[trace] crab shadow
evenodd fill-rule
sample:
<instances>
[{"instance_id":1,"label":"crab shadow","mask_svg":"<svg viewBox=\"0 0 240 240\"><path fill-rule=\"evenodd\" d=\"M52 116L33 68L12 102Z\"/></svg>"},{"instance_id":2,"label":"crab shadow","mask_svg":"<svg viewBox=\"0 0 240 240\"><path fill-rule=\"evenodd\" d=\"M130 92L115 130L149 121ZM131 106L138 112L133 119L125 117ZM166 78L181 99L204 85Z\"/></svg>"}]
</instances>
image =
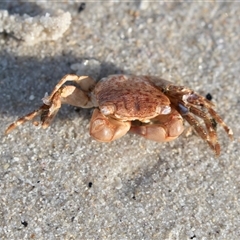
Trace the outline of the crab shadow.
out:
<instances>
[{"instance_id":1,"label":"crab shadow","mask_svg":"<svg viewBox=\"0 0 240 240\"><path fill-rule=\"evenodd\" d=\"M1 1L0 4L0 9L7 10L9 10L8 11L10 15L15 14L23 15L26 14L32 17L39 15L44 13L44 10L37 4L32 2L8 1Z\"/></svg>"}]
</instances>

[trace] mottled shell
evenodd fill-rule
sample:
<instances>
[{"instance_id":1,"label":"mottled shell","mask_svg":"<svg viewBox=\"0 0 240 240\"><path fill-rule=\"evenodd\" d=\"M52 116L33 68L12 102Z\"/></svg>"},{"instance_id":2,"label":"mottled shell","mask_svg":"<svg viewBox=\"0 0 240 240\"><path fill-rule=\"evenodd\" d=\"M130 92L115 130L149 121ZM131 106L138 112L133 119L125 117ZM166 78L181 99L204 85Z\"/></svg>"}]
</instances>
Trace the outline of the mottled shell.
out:
<instances>
[{"instance_id":1,"label":"mottled shell","mask_svg":"<svg viewBox=\"0 0 240 240\"><path fill-rule=\"evenodd\" d=\"M129 120L139 120L144 122L148 122L151 119L161 114L169 114L171 110L170 106L170 101L146 76L124 75L112 75L108 77L101 79L95 87L93 94L101 112L105 115L111 115L116 118L120 119L124 121Z\"/></svg>"}]
</instances>

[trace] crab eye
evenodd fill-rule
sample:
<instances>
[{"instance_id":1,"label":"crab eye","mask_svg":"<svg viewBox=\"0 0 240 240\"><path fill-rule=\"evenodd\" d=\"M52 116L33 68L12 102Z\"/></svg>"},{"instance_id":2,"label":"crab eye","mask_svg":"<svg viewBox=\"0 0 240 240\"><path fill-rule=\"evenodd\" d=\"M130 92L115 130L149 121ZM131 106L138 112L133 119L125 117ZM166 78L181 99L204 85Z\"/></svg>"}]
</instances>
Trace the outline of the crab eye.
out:
<instances>
[{"instance_id":1,"label":"crab eye","mask_svg":"<svg viewBox=\"0 0 240 240\"><path fill-rule=\"evenodd\" d=\"M168 114L171 112L171 107L170 106L166 106L158 105L156 108L156 112L159 114L167 115Z\"/></svg>"},{"instance_id":2,"label":"crab eye","mask_svg":"<svg viewBox=\"0 0 240 240\"><path fill-rule=\"evenodd\" d=\"M100 107L100 110L102 114L106 116L106 115L110 115L114 113L116 110L116 108L114 104L106 104L108 105L104 105Z\"/></svg>"}]
</instances>

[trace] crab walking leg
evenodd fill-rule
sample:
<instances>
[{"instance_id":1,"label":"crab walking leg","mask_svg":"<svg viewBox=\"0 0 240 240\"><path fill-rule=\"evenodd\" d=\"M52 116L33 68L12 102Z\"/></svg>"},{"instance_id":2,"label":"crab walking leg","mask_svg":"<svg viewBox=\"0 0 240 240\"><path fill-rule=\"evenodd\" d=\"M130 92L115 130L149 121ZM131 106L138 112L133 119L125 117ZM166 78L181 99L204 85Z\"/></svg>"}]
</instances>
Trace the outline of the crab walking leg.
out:
<instances>
[{"instance_id":1,"label":"crab walking leg","mask_svg":"<svg viewBox=\"0 0 240 240\"><path fill-rule=\"evenodd\" d=\"M34 111L19 119L7 127L5 134L9 133L17 127L28 121L32 120L36 117L40 115L41 119L42 127L44 128L48 127L60 108L62 103L64 103L84 108L89 108L93 107L93 105L89 98L83 91L87 92L92 89L96 85L95 81L91 78L87 76L80 76L73 74L68 74L63 77L55 87L52 92L49 96L43 98L44 104L38 109ZM73 86L67 86L63 87L64 84L69 81L75 82L78 86L79 85L82 90L78 89ZM39 124L35 122L35 126Z\"/></svg>"},{"instance_id":2,"label":"crab walking leg","mask_svg":"<svg viewBox=\"0 0 240 240\"><path fill-rule=\"evenodd\" d=\"M39 115L44 115L44 112L45 114L47 110L48 112L49 106L44 104L39 108L40 109L35 110L32 112L28 114L23 117L20 118L16 121L8 126L8 127L5 131L5 133L6 135L10 133L13 130L20 125L24 124L25 122L33 120L33 119ZM37 125L39 124L35 122L34 124Z\"/></svg>"},{"instance_id":3,"label":"crab walking leg","mask_svg":"<svg viewBox=\"0 0 240 240\"><path fill-rule=\"evenodd\" d=\"M216 127L213 122L214 120L209 117L206 113L199 109L193 106L193 107L190 108L190 112L194 114L196 116L202 119L203 119L204 122L206 127L207 133L206 132L203 128L204 127L199 128L198 125L200 125L198 120L195 117L193 121L189 113L187 113L184 117L189 123L190 121L193 127L194 125L197 130L198 128L198 131L197 131L200 137L204 140L210 141L214 146L216 142L217 144L217 138Z\"/></svg>"},{"instance_id":4,"label":"crab walking leg","mask_svg":"<svg viewBox=\"0 0 240 240\"><path fill-rule=\"evenodd\" d=\"M62 104L69 104L78 107L86 108L90 108L94 106L93 105L89 98L83 91L79 89L74 86L63 86L56 91L49 100L49 104L44 104L38 109L23 117L19 119L8 127L5 132L7 134L13 130L13 129L22 124L28 121L32 120L36 117L40 115L40 118L41 124L44 129L48 127L54 118L61 107ZM37 124L35 123L35 125L39 125Z\"/></svg>"},{"instance_id":5,"label":"crab walking leg","mask_svg":"<svg viewBox=\"0 0 240 240\"><path fill-rule=\"evenodd\" d=\"M96 84L96 83L91 77L87 76L80 76L73 74L67 74L62 78L54 88L51 94L43 99L45 104L50 104L51 100L53 96L65 83L71 81L69 82L74 82L78 85L79 85L82 90L87 92L93 89Z\"/></svg>"},{"instance_id":6,"label":"crab walking leg","mask_svg":"<svg viewBox=\"0 0 240 240\"><path fill-rule=\"evenodd\" d=\"M100 109L95 109L92 116L90 124L90 135L97 140L101 142L109 142L119 138L126 134L129 130L131 126L131 122L125 121L119 121L119 120L104 116L99 110Z\"/></svg>"},{"instance_id":7,"label":"crab walking leg","mask_svg":"<svg viewBox=\"0 0 240 240\"><path fill-rule=\"evenodd\" d=\"M226 125L226 124L216 112L211 108L209 108L208 111L212 117L213 117L215 121L221 125L224 129L225 131L228 135L231 140L233 139L233 132L231 128Z\"/></svg>"},{"instance_id":8,"label":"crab walking leg","mask_svg":"<svg viewBox=\"0 0 240 240\"><path fill-rule=\"evenodd\" d=\"M74 86L63 86L56 92L55 93L50 100L50 104L48 113L47 114L43 119L41 115L42 125L43 128L47 128L50 124L54 118L61 107L62 104L67 104L78 107L85 108L89 108L93 107L93 105L88 96L80 89Z\"/></svg>"},{"instance_id":9,"label":"crab walking leg","mask_svg":"<svg viewBox=\"0 0 240 240\"><path fill-rule=\"evenodd\" d=\"M213 138L209 135L202 126L197 119L192 116L193 115L187 114L185 116L184 114L184 119L189 123L203 140L207 141L207 142L211 149L215 151L216 156L219 156L220 154L220 145L217 140L217 137Z\"/></svg>"},{"instance_id":10,"label":"crab walking leg","mask_svg":"<svg viewBox=\"0 0 240 240\"><path fill-rule=\"evenodd\" d=\"M166 142L171 141L175 139L183 132L184 128L183 124L183 120L181 116L175 109L171 114L163 116L159 116L153 119L152 124L141 125L139 126L132 125L130 131L132 132L140 135L147 139L159 142Z\"/></svg>"}]
</instances>

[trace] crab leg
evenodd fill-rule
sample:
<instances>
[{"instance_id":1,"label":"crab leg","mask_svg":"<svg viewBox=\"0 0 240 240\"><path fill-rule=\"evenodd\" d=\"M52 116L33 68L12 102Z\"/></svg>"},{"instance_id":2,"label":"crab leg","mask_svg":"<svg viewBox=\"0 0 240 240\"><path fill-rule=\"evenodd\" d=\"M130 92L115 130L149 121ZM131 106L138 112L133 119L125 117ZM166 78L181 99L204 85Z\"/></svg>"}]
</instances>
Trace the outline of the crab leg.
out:
<instances>
[{"instance_id":1,"label":"crab leg","mask_svg":"<svg viewBox=\"0 0 240 240\"><path fill-rule=\"evenodd\" d=\"M204 107L215 121L220 124L231 139L233 138L233 133L231 129L225 123L212 107L215 105L209 101L201 96L193 92L193 93L186 97L186 105L191 107L190 111L193 113L197 116L203 119L206 125L207 128L210 129L207 126L208 125L207 122L209 117L200 109L196 107L196 105L202 107Z\"/></svg>"},{"instance_id":2,"label":"crab leg","mask_svg":"<svg viewBox=\"0 0 240 240\"><path fill-rule=\"evenodd\" d=\"M73 74L67 74L62 78L54 88L51 94L43 99L44 101L44 103L48 104L50 103L53 96L66 82L71 81L69 82L74 82L78 85L79 85L82 90L87 92L91 90L95 85L96 84L94 80L90 77L86 76L80 76Z\"/></svg>"},{"instance_id":3,"label":"crab leg","mask_svg":"<svg viewBox=\"0 0 240 240\"><path fill-rule=\"evenodd\" d=\"M201 125L199 121L191 115L189 114L185 115L183 117L194 129L201 138L207 142L210 147L210 148L214 150L217 156L219 156L220 152L220 144L218 143L216 133L214 133L215 138L211 138L209 135Z\"/></svg>"},{"instance_id":4,"label":"crab leg","mask_svg":"<svg viewBox=\"0 0 240 240\"><path fill-rule=\"evenodd\" d=\"M79 89L74 86L62 86L61 88L57 90L50 100L51 104L49 106L46 116L41 115L41 119L42 125L43 128L47 128L50 124L54 118L61 107L62 104L67 104L78 107L85 108L89 108L93 107L93 105L89 98L83 91Z\"/></svg>"},{"instance_id":5,"label":"crab leg","mask_svg":"<svg viewBox=\"0 0 240 240\"><path fill-rule=\"evenodd\" d=\"M44 104L38 109L17 120L17 121L13 123L6 129L5 134L9 133L18 126L28 121L30 121L40 115L41 124L43 128L47 128L50 124L56 115L58 111L61 107L61 104L68 104L79 107L86 108L90 108L94 106L91 100L88 95L84 92L87 91L95 85L95 81L86 76L78 76L73 74L69 74L64 76L55 87L52 92L49 96L43 98ZM64 86L62 85L68 81L76 82L84 91L76 87L74 86ZM38 125L38 122L34 122L35 125Z\"/></svg>"},{"instance_id":6,"label":"crab leg","mask_svg":"<svg viewBox=\"0 0 240 240\"><path fill-rule=\"evenodd\" d=\"M216 122L220 124L231 139L233 138L233 134L232 130L228 127L217 113L213 110L212 106L214 106L213 104L206 99L199 95L194 93L193 93L186 97L185 106L185 107L189 109L187 110L204 121L206 127L207 133L205 130L200 124L198 120L188 113L182 116L190 123L188 124L193 125L193 126L196 131L200 136L202 139L207 141L209 145L215 152L217 156L220 155L220 145L217 140L216 126ZM209 117L206 113L205 114L206 110L210 116ZM198 106L204 109L201 109L196 106Z\"/></svg>"},{"instance_id":7,"label":"crab leg","mask_svg":"<svg viewBox=\"0 0 240 240\"><path fill-rule=\"evenodd\" d=\"M208 109L209 114L213 117L215 121L221 125L224 129L225 131L232 140L233 138L233 133L232 129L228 127L218 114L211 108Z\"/></svg>"},{"instance_id":8,"label":"crab leg","mask_svg":"<svg viewBox=\"0 0 240 240\"><path fill-rule=\"evenodd\" d=\"M203 97L197 94L190 89L185 88L181 86L175 86L164 82L162 90L171 100L172 105L178 107L179 111L183 117L189 124L193 126L196 131L203 140L206 140L209 145L215 152L217 156L220 154L220 146L217 140L216 122L220 124L231 139L233 138L233 134L232 130L228 127L217 113L213 110L214 104ZM196 117L197 117L203 120L206 128L204 128ZM192 113L193 115L189 114Z\"/></svg>"},{"instance_id":9,"label":"crab leg","mask_svg":"<svg viewBox=\"0 0 240 240\"><path fill-rule=\"evenodd\" d=\"M205 124L210 140L214 145L217 141L216 126L214 126L214 123L212 119L206 114L201 110L195 107L190 107L190 112L192 113L203 120ZM199 123L196 119L195 122L194 126L200 125L199 124ZM200 135L202 134L198 134L202 137L204 137ZM204 130L204 134L205 136L205 132ZM189 117L188 120L190 121ZM187 118L186 119L187 121ZM202 129L201 130L202 132Z\"/></svg>"},{"instance_id":10,"label":"crab leg","mask_svg":"<svg viewBox=\"0 0 240 240\"><path fill-rule=\"evenodd\" d=\"M32 112L28 114L23 117L20 118L16 121L8 126L9 127L5 130L5 134L8 134L13 130L20 125L21 125L26 122L29 121L33 120L36 116L40 115L44 116L44 112L45 113L48 111L49 107L48 105L44 104L39 108L40 109L35 110ZM34 122L35 125L38 125L38 123Z\"/></svg>"}]
</instances>

